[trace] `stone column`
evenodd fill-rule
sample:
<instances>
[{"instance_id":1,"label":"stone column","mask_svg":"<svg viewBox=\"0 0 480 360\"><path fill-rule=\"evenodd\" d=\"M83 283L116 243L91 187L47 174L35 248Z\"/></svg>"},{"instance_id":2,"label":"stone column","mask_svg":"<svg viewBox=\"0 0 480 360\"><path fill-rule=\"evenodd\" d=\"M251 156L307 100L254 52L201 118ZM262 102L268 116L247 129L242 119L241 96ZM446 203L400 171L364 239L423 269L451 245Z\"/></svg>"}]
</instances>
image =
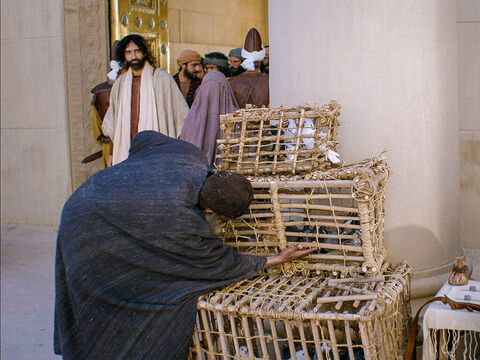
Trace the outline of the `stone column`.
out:
<instances>
[{"instance_id":1,"label":"stone column","mask_svg":"<svg viewBox=\"0 0 480 360\"><path fill-rule=\"evenodd\" d=\"M269 2L271 105L310 103L323 103L333 99L343 105L340 132L342 158L351 162L376 155L386 148L392 173L387 190L387 211L385 235L390 258L395 264L406 259L415 271L412 289L414 298L421 298L435 293L448 276L454 259L460 252L457 230L458 195L459 181L458 160L456 3L448 0L402 1L305 0L301 1L277 0Z\"/></svg>"}]
</instances>

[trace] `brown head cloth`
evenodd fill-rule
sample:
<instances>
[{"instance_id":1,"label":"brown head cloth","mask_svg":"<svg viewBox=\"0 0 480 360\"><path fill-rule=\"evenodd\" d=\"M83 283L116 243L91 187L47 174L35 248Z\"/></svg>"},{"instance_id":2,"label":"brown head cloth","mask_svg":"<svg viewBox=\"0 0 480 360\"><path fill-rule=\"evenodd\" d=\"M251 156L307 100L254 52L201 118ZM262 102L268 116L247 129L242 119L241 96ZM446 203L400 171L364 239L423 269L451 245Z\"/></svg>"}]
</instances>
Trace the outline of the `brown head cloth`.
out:
<instances>
[{"instance_id":1,"label":"brown head cloth","mask_svg":"<svg viewBox=\"0 0 480 360\"><path fill-rule=\"evenodd\" d=\"M117 49L118 45L120 42L119 40L115 40L112 45L111 50L110 56L111 54L111 60L119 61L117 60L119 60L117 56L116 55L116 47Z\"/></svg>"},{"instance_id":2,"label":"brown head cloth","mask_svg":"<svg viewBox=\"0 0 480 360\"><path fill-rule=\"evenodd\" d=\"M218 214L231 218L235 218L245 213L253 199L253 189L250 183L246 177L238 173L223 171L219 171L218 173L208 176L202 186L200 193L200 205L205 208L209 208Z\"/></svg>"},{"instance_id":3,"label":"brown head cloth","mask_svg":"<svg viewBox=\"0 0 480 360\"><path fill-rule=\"evenodd\" d=\"M182 52L177 59L177 63L180 67L180 65L194 61L198 61L199 62L201 61L201 57L199 53L193 50L191 50L187 49Z\"/></svg>"},{"instance_id":4,"label":"brown head cloth","mask_svg":"<svg viewBox=\"0 0 480 360\"><path fill-rule=\"evenodd\" d=\"M257 29L255 28L251 28L247 34L244 45L244 49L249 52L257 51L261 51L262 49L262 42L261 37Z\"/></svg>"}]
</instances>

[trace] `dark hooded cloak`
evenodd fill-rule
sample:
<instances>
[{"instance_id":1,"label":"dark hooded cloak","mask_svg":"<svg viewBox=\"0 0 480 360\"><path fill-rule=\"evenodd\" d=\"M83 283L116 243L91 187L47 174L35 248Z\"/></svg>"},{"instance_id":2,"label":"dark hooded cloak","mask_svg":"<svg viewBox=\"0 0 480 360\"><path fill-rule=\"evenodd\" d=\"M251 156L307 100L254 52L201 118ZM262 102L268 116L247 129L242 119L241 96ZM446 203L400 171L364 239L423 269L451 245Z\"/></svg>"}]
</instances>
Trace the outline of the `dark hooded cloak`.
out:
<instances>
[{"instance_id":1,"label":"dark hooded cloak","mask_svg":"<svg viewBox=\"0 0 480 360\"><path fill-rule=\"evenodd\" d=\"M173 139L153 131L143 131L134 138L128 159L119 164L95 174L73 193L64 206L58 234L55 272L56 282L54 351L65 359L112 360L186 359L192 336L196 315L196 302L199 295L223 286L252 276L265 265L265 258L238 254L233 248L223 245L220 239L214 236L197 205L198 195L209 168L204 155L198 148L186 142Z\"/></svg>"}]
</instances>

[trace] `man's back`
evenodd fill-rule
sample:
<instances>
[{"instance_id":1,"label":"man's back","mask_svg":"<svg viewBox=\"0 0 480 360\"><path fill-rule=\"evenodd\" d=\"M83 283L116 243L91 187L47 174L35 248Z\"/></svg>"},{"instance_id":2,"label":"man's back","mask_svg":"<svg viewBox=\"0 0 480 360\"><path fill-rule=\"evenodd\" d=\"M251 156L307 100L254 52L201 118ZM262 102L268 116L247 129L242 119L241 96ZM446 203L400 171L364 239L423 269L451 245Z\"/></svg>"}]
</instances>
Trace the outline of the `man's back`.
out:
<instances>
[{"instance_id":1,"label":"man's back","mask_svg":"<svg viewBox=\"0 0 480 360\"><path fill-rule=\"evenodd\" d=\"M269 106L269 76L258 72L247 71L228 80L233 91L238 104L240 108L245 108L247 104L252 104L260 107L264 105Z\"/></svg>"},{"instance_id":2,"label":"man's back","mask_svg":"<svg viewBox=\"0 0 480 360\"><path fill-rule=\"evenodd\" d=\"M193 145L150 131L143 131L135 137L127 160L110 168L98 172L77 189L64 206L58 234L55 273L56 280L55 323L55 353L64 355L64 359L115 360L186 359L196 315L196 300L198 295L252 275L264 266L266 260L240 255L213 235L197 204L199 191L209 170L204 154Z\"/></svg>"}]
</instances>

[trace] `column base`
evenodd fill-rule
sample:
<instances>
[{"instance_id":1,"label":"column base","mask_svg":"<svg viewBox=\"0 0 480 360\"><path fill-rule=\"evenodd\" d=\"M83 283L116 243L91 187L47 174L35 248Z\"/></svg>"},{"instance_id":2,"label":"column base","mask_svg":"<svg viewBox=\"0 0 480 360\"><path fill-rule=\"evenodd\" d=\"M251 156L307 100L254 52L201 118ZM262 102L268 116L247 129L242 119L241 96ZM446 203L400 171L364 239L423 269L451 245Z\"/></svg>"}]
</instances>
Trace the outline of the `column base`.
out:
<instances>
[{"instance_id":1,"label":"column base","mask_svg":"<svg viewBox=\"0 0 480 360\"><path fill-rule=\"evenodd\" d=\"M436 267L418 270L414 270L411 285L411 299L414 300L426 298L434 296L447 280L452 270L456 257L447 263ZM463 248L458 256L462 258L465 262L465 253ZM468 267L468 275L470 275L473 269L471 263L467 263Z\"/></svg>"}]
</instances>

